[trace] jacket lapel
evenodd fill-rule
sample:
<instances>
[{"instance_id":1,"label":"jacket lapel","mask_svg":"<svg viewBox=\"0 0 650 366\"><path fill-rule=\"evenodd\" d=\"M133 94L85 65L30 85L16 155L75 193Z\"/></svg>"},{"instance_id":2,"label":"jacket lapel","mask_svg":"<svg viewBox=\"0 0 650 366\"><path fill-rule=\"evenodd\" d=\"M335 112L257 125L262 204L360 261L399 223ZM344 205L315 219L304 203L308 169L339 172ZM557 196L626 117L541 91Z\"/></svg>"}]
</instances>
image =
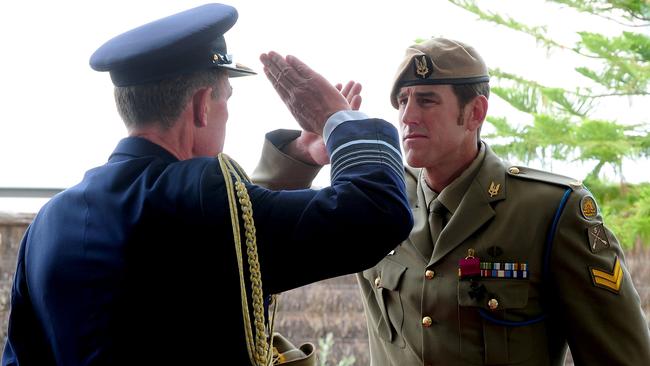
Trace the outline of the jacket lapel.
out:
<instances>
[{"instance_id":1,"label":"jacket lapel","mask_svg":"<svg viewBox=\"0 0 650 366\"><path fill-rule=\"evenodd\" d=\"M429 265L433 264L440 260L446 255L460 245L495 215L492 202L506 198L505 178L506 174L504 165L498 157L487 147L485 159L477 174L470 185L453 215L441 233L432 255Z\"/></svg>"},{"instance_id":2,"label":"jacket lapel","mask_svg":"<svg viewBox=\"0 0 650 366\"><path fill-rule=\"evenodd\" d=\"M423 193L419 178L420 170L411 169L406 173L410 173L410 177L407 177L407 189L409 194L410 204L414 220L414 224L411 233L407 239L417 250L419 255L425 263L428 262L430 255L432 246L428 218L428 212L426 204L426 200Z\"/></svg>"}]
</instances>

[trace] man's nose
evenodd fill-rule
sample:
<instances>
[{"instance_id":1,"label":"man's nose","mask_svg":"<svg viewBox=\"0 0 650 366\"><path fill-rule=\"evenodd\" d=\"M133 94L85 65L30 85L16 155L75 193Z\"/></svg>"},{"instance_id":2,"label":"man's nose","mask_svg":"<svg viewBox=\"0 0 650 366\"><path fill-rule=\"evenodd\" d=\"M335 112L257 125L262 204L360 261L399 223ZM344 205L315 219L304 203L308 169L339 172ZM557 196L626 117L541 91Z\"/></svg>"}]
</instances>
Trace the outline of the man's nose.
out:
<instances>
[{"instance_id":1,"label":"man's nose","mask_svg":"<svg viewBox=\"0 0 650 366\"><path fill-rule=\"evenodd\" d=\"M410 98L402 108L400 112L400 120L403 124L407 125L414 124L418 124L420 120L420 115L418 109L416 105Z\"/></svg>"}]
</instances>

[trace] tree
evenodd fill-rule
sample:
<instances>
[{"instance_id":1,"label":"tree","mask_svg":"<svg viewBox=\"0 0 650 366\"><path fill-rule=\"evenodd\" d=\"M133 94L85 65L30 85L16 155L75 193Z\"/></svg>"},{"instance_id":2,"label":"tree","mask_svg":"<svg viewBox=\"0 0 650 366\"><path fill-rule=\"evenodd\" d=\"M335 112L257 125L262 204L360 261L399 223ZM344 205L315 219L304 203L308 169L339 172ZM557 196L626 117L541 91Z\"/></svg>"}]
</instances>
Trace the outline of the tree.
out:
<instances>
[{"instance_id":1,"label":"tree","mask_svg":"<svg viewBox=\"0 0 650 366\"><path fill-rule=\"evenodd\" d=\"M506 142L492 145L497 153L525 161L572 160L583 162L597 162L587 178L591 181L598 178L604 166L610 165L624 183L623 158L637 159L650 157L650 131L647 121L627 121L605 120L595 117L593 109L613 98L650 97L650 36L637 31L650 29L650 2L646 0L554 0L547 1L601 18L604 22L614 22L627 30L614 37L587 31L578 32L580 41L570 46L549 37L545 26L529 26L509 17L481 9L474 0L448 0L452 3L476 14L479 18L534 37L540 46L551 52L572 52L580 56L591 65L595 62L597 66L579 66L573 70L593 82L593 86L580 87L570 90L549 85L496 68L490 69L493 82L492 92L517 109L532 116L532 123L522 126L514 125L504 117L489 117L487 121L495 128L495 132L484 136ZM648 115L638 117L647 119Z\"/></svg>"},{"instance_id":2,"label":"tree","mask_svg":"<svg viewBox=\"0 0 650 366\"><path fill-rule=\"evenodd\" d=\"M609 226L616 232L622 245L628 248L641 243L650 244L650 183L626 184L623 172L623 158L644 159L650 157L650 127L648 123L650 113L643 115L636 121L605 120L596 116L595 109L608 104L612 98L623 98L650 101L650 38L647 33L650 28L650 0L546 0L551 3L599 18L604 22L616 24L624 30L614 36L584 31L577 32L579 41L570 46L550 37L545 26L531 26L494 12L481 9L475 0L449 0L450 2L475 14L481 19L533 37L548 52L572 52L586 64L574 68L575 75L587 78L592 84L570 90L495 68L490 69L492 92L518 110L530 115L532 122L524 125L511 123L506 117L488 117L487 121L494 127L494 132L483 136L498 142L492 144L493 149L503 156L513 157L528 162L535 160L545 162L554 160L588 162L595 162L594 167L584 180L601 204L601 211ZM601 178L602 168L610 165L620 179L620 184L611 184Z\"/></svg>"}]
</instances>

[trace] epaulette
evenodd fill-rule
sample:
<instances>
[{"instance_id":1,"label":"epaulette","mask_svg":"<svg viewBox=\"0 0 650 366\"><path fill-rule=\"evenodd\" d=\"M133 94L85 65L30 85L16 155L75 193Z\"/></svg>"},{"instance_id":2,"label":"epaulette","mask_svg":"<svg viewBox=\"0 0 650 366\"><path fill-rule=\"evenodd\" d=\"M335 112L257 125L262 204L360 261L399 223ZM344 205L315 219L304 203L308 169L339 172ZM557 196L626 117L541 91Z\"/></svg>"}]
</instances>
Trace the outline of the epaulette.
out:
<instances>
[{"instance_id":1,"label":"epaulette","mask_svg":"<svg viewBox=\"0 0 650 366\"><path fill-rule=\"evenodd\" d=\"M570 188L575 191L583 188L583 183L579 180L569 177L545 171L519 166L510 166L507 170L508 175L514 177L543 182Z\"/></svg>"}]
</instances>

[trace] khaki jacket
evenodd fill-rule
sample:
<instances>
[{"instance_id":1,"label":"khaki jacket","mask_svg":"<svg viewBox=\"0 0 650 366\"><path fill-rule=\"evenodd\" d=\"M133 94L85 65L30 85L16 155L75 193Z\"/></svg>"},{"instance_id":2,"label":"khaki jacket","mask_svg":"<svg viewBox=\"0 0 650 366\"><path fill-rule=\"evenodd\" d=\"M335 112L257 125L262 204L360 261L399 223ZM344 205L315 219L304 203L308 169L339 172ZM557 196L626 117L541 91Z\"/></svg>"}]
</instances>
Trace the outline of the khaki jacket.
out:
<instances>
[{"instance_id":1,"label":"khaki jacket","mask_svg":"<svg viewBox=\"0 0 650 366\"><path fill-rule=\"evenodd\" d=\"M507 166L486 146L484 157L465 191L453 199L458 204L435 244L430 258L425 258L415 249L425 241L431 242L427 208L419 177L420 169L406 168L407 188L415 222L410 237L376 265L358 275L368 323L372 365L563 365L568 345L576 365L650 365L650 336L639 298L624 262L624 255L614 235L603 226L600 213L588 190L570 178L522 167ZM268 144L263 158L253 176L271 185L282 178L292 184L308 186L310 178L298 169L287 169L288 164L295 163ZM486 277L459 278L459 262L466 258L471 248L482 264L494 269L513 263L526 266L526 278L514 278L512 273L490 271Z\"/></svg>"}]
</instances>

